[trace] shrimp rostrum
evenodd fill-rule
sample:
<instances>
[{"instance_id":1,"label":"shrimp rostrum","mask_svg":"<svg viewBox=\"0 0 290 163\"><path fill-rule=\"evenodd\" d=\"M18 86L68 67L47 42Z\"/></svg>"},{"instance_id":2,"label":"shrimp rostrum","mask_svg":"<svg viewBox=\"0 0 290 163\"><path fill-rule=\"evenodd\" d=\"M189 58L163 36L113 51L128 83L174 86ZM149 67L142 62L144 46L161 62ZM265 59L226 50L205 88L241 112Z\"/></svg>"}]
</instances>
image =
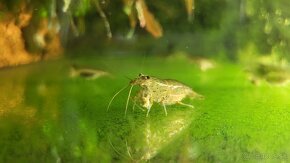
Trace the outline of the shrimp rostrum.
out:
<instances>
[{"instance_id":1,"label":"shrimp rostrum","mask_svg":"<svg viewBox=\"0 0 290 163\"><path fill-rule=\"evenodd\" d=\"M156 103L162 105L164 109L166 115L167 115L167 111L166 106L175 105L173 104L178 104L189 107L194 108L194 106L189 104L186 104L182 102L185 98L196 99L201 99L205 98L194 91L188 86L175 80L169 79L159 79L155 77L139 74L140 75L136 78L130 81L130 85L131 85L126 105L125 114L126 114L130 97L130 96L133 86L140 86L141 88L134 98L133 97L134 105L134 107L136 102L137 102L143 107L147 109L147 113L146 116L148 116L151 108L154 103ZM108 109L113 100L116 96L118 94L126 88L127 87L125 87L115 94L111 100L108 106Z\"/></svg>"}]
</instances>

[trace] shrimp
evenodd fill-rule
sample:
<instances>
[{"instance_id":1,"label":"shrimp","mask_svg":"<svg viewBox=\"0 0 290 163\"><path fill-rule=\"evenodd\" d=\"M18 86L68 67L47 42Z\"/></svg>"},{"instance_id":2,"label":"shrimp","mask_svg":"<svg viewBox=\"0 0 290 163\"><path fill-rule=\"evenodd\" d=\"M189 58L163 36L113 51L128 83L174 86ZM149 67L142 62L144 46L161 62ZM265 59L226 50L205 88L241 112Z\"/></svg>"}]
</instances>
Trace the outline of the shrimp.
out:
<instances>
[{"instance_id":1,"label":"shrimp","mask_svg":"<svg viewBox=\"0 0 290 163\"><path fill-rule=\"evenodd\" d=\"M162 105L164 109L165 113L166 116L167 114L167 110L166 106L175 105L173 104L178 104L192 108L194 108L194 106L189 104L186 104L182 102L185 98L196 99L204 99L204 96L201 95L192 90L190 87L178 81L170 79L161 79L147 75L139 74L140 75L136 78L130 81L130 85L131 85L126 105L125 114L126 116L129 101L131 94L131 93L133 86L140 86L141 88L137 94L134 99L134 102L138 101L142 107L146 108L147 112L146 117L148 117L150 110L152 107L154 103L156 103ZM115 94L111 100L109 104L108 108L113 100L119 92L125 89L123 88Z\"/></svg>"}]
</instances>

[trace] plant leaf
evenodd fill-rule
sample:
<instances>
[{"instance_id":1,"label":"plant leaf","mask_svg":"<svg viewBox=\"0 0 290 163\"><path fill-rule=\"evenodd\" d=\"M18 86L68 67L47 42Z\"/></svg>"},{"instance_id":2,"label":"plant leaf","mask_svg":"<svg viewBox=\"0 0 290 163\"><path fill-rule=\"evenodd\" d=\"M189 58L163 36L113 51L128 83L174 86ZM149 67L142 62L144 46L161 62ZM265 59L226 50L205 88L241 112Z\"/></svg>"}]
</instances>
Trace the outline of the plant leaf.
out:
<instances>
[{"instance_id":1,"label":"plant leaf","mask_svg":"<svg viewBox=\"0 0 290 163\"><path fill-rule=\"evenodd\" d=\"M134 12L133 8L134 2L134 0L123 0L124 5L124 9L123 9L126 14L127 15L128 15L130 23L131 28L134 29L136 26L137 22L136 18L137 19L135 14L137 13L135 12Z\"/></svg>"},{"instance_id":2,"label":"plant leaf","mask_svg":"<svg viewBox=\"0 0 290 163\"><path fill-rule=\"evenodd\" d=\"M155 18L153 14L149 11L147 6L144 0L137 0L136 3L136 8L138 15L139 22L141 27L144 28L155 37L157 38L162 36L163 35L163 31L161 26L157 20Z\"/></svg>"},{"instance_id":3,"label":"plant leaf","mask_svg":"<svg viewBox=\"0 0 290 163\"><path fill-rule=\"evenodd\" d=\"M195 6L194 4L194 0L184 0L185 5L188 17L188 21L191 22L192 20L194 10Z\"/></svg>"}]
</instances>

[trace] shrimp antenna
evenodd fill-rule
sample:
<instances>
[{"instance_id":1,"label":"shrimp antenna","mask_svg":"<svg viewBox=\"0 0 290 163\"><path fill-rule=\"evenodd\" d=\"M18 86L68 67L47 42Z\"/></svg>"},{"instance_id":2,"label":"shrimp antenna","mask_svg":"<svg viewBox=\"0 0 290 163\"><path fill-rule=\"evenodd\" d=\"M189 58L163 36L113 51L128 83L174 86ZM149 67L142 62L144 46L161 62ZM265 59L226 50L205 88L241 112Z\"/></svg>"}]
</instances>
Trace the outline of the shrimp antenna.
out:
<instances>
[{"instance_id":1,"label":"shrimp antenna","mask_svg":"<svg viewBox=\"0 0 290 163\"><path fill-rule=\"evenodd\" d=\"M130 149L129 149L127 140L125 140L126 144L127 152L129 156L132 160L134 160L130 152Z\"/></svg>"},{"instance_id":2,"label":"shrimp antenna","mask_svg":"<svg viewBox=\"0 0 290 163\"><path fill-rule=\"evenodd\" d=\"M120 153L113 145L110 139L109 138L109 143L114 151L121 156L125 158L129 158L127 156Z\"/></svg>"},{"instance_id":3,"label":"shrimp antenna","mask_svg":"<svg viewBox=\"0 0 290 163\"><path fill-rule=\"evenodd\" d=\"M127 76L124 77L128 79L131 81L132 79Z\"/></svg>"},{"instance_id":4,"label":"shrimp antenna","mask_svg":"<svg viewBox=\"0 0 290 163\"><path fill-rule=\"evenodd\" d=\"M130 88L127 100L126 104L125 115L126 116L128 106L130 97L132 90L132 89L134 85L133 84Z\"/></svg>"},{"instance_id":5,"label":"shrimp antenna","mask_svg":"<svg viewBox=\"0 0 290 163\"><path fill-rule=\"evenodd\" d=\"M129 86L126 86L121 89L116 93L115 94L110 101L107 107L107 111L108 111L111 104L115 97L121 92Z\"/></svg>"}]
</instances>

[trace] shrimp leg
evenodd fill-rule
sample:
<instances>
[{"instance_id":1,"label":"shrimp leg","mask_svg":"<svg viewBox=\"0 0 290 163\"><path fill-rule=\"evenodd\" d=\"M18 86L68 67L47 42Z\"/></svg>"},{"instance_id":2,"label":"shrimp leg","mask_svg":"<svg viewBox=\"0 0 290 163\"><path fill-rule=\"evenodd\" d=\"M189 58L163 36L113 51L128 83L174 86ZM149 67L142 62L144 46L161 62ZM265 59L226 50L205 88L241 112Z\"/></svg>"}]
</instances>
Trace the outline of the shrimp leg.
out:
<instances>
[{"instance_id":1,"label":"shrimp leg","mask_svg":"<svg viewBox=\"0 0 290 163\"><path fill-rule=\"evenodd\" d=\"M181 103L183 102L178 102L178 104L192 108L194 108L194 106L189 104Z\"/></svg>"},{"instance_id":2,"label":"shrimp leg","mask_svg":"<svg viewBox=\"0 0 290 163\"><path fill-rule=\"evenodd\" d=\"M166 117L167 115L167 111L166 106L163 102L162 104L165 112Z\"/></svg>"},{"instance_id":3,"label":"shrimp leg","mask_svg":"<svg viewBox=\"0 0 290 163\"><path fill-rule=\"evenodd\" d=\"M148 107L147 108L147 112L146 117L150 116L149 115L149 111L150 113L151 106L150 106Z\"/></svg>"}]
</instances>

